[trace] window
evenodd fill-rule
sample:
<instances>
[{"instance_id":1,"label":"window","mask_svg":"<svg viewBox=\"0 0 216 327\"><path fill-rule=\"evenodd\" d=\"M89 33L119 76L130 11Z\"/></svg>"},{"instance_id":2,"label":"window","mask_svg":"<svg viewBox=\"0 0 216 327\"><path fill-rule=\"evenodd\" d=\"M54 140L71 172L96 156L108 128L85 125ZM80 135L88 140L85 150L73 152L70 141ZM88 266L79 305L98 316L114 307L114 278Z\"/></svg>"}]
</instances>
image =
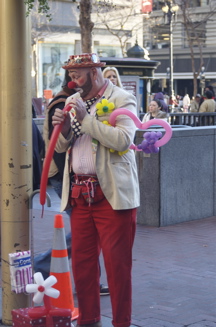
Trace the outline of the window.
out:
<instances>
[{"instance_id":1,"label":"window","mask_svg":"<svg viewBox=\"0 0 216 327\"><path fill-rule=\"evenodd\" d=\"M153 0L152 3L152 7L153 11L156 10L161 10L164 5L164 1L159 1Z\"/></svg>"},{"instance_id":2,"label":"window","mask_svg":"<svg viewBox=\"0 0 216 327\"><path fill-rule=\"evenodd\" d=\"M189 1L189 7L200 7L201 5L201 0L193 0Z\"/></svg>"},{"instance_id":3,"label":"window","mask_svg":"<svg viewBox=\"0 0 216 327\"><path fill-rule=\"evenodd\" d=\"M154 49L159 49L168 48L169 46L169 25L167 24L163 24L161 25L157 25L152 27L149 33L145 34L144 35L144 46L147 50Z\"/></svg>"},{"instance_id":4,"label":"window","mask_svg":"<svg viewBox=\"0 0 216 327\"><path fill-rule=\"evenodd\" d=\"M200 45L205 46L206 36L206 22L193 22L188 26L189 32L189 41L186 33L186 29L185 32L185 43L184 41L185 47L189 47L189 42L191 42L193 47L197 47Z\"/></svg>"}]
</instances>

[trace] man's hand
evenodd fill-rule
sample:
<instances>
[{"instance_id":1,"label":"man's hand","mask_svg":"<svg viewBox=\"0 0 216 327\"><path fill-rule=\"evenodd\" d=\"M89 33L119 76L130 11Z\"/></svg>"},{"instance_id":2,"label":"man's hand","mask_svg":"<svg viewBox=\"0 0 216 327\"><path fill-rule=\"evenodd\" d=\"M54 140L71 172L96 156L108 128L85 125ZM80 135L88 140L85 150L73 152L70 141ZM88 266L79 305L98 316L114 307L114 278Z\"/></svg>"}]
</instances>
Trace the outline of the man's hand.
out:
<instances>
[{"instance_id":1,"label":"man's hand","mask_svg":"<svg viewBox=\"0 0 216 327\"><path fill-rule=\"evenodd\" d=\"M71 102L70 100L70 103L72 107L75 111L76 113L76 117L79 123L82 123L82 121L87 114L86 108L85 104L82 99L79 98L75 99L72 98Z\"/></svg>"},{"instance_id":2,"label":"man's hand","mask_svg":"<svg viewBox=\"0 0 216 327\"><path fill-rule=\"evenodd\" d=\"M66 138L69 132L71 127L70 122L70 116L68 112L64 112L60 109L56 109L54 115L52 117L52 123L54 127L57 125L59 125L63 122L62 130L61 131L62 135Z\"/></svg>"}]
</instances>

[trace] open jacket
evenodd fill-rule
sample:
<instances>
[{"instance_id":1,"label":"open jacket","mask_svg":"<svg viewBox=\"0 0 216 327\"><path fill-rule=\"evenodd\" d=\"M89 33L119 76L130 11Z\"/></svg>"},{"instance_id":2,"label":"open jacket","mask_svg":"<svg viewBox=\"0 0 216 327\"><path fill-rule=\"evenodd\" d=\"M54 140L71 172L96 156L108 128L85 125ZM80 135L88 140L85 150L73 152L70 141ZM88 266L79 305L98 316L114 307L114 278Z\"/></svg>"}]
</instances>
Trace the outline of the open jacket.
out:
<instances>
[{"instance_id":1,"label":"open jacket","mask_svg":"<svg viewBox=\"0 0 216 327\"><path fill-rule=\"evenodd\" d=\"M96 173L102 190L106 198L114 210L129 209L138 207L140 202L139 185L134 151L130 150L121 157L116 151L124 151L128 149L132 143L135 135L136 127L132 119L125 115L119 115L116 119L115 126L107 126L101 122L109 119L110 114L106 114L98 117L87 114L82 122L81 133L90 135L99 142L96 148ZM114 110L118 108L124 108L131 111L136 115L137 113L135 97L131 94L120 88L114 85L109 81L108 85L103 95L109 102L113 102L115 106ZM68 201L70 186L69 157L66 161L64 173L62 197L61 210L64 210ZM67 150L73 142L73 134L71 130L66 140L61 133L55 147L57 152L63 152ZM110 152L110 149L114 149L116 152ZM101 98L97 101L101 102Z\"/></svg>"}]
</instances>

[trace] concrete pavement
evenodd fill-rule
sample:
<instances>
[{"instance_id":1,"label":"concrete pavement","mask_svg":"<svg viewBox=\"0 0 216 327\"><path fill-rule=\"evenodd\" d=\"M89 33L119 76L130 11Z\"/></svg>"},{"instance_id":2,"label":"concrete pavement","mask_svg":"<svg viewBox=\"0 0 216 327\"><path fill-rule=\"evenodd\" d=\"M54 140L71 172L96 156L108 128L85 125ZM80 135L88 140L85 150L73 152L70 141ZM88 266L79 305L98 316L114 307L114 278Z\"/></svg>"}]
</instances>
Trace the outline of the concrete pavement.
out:
<instances>
[{"instance_id":1,"label":"concrete pavement","mask_svg":"<svg viewBox=\"0 0 216 327\"><path fill-rule=\"evenodd\" d=\"M212 217L204 219L188 222L160 228L137 225L137 230L133 253L133 295L132 326L145 327L143 326L154 327L211 327L216 326L216 217ZM53 225L54 214L59 213L59 201L52 189L48 189L52 200L52 208L45 208L45 214L43 219L40 218L41 214L41 208L37 197L35 197L33 204L33 209L31 213L33 222L34 238L34 253L44 252L52 245ZM101 297L101 310L103 327L111 327L112 314L109 295ZM102 275L101 282L106 283L106 276L103 263L101 258ZM64 214L65 227L66 233L69 231L69 220L66 214ZM74 300L76 305L76 295L74 292Z\"/></svg>"}]
</instances>

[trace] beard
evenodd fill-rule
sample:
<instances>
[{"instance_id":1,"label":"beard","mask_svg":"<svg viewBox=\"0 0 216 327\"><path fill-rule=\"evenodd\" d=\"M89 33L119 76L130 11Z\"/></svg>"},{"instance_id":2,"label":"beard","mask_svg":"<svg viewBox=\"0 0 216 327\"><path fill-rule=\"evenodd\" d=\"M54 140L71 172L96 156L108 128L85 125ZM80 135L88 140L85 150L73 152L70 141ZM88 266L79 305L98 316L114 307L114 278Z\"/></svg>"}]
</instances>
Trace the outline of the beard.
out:
<instances>
[{"instance_id":1,"label":"beard","mask_svg":"<svg viewBox=\"0 0 216 327\"><path fill-rule=\"evenodd\" d=\"M85 85L84 83L81 87L80 85L80 89L82 90L81 96L82 98L86 98L91 91L93 86L92 83L89 71L87 74L87 79L85 83Z\"/></svg>"}]
</instances>

